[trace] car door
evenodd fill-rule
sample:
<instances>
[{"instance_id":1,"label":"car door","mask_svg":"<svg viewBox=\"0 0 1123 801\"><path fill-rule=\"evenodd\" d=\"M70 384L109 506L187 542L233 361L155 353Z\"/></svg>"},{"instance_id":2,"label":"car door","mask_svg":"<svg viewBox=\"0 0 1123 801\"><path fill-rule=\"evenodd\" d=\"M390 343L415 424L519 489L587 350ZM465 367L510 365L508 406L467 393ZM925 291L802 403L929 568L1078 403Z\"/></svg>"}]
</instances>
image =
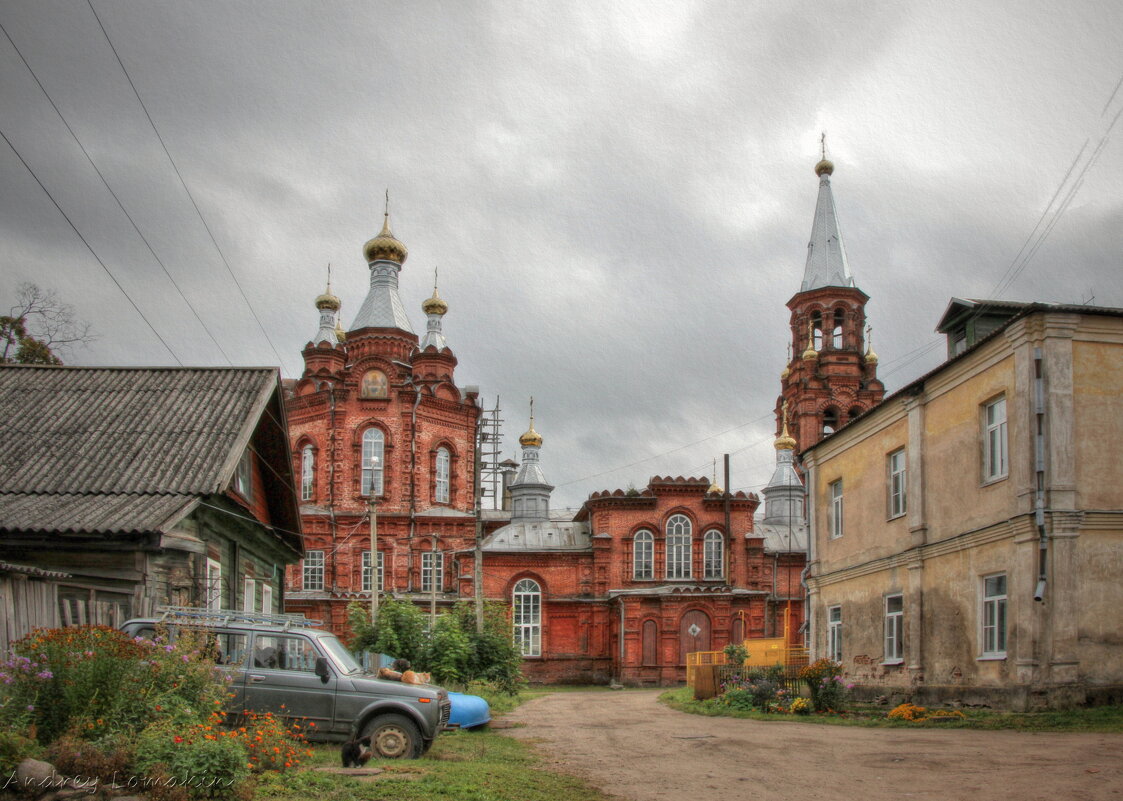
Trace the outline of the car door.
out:
<instances>
[{"instance_id":1,"label":"car door","mask_svg":"<svg viewBox=\"0 0 1123 801\"><path fill-rule=\"evenodd\" d=\"M313 640L299 633L268 633L256 632L247 661L245 675L244 708L251 711L269 712L291 719L303 719L314 723L318 731L329 732L333 722L338 678L335 672L329 669L326 681L315 673L316 660L322 656Z\"/></svg>"}]
</instances>

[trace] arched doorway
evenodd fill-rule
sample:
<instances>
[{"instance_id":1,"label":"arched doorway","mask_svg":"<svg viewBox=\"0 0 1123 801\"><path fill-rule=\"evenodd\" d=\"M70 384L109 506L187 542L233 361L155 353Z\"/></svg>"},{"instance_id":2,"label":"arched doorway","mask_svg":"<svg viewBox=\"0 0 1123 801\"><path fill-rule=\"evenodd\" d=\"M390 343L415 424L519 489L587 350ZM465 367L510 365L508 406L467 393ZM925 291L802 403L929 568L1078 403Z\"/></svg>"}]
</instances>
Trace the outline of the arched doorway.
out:
<instances>
[{"instance_id":1,"label":"arched doorway","mask_svg":"<svg viewBox=\"0 0 1123 801\"><path fill-rule=\"evenodd\" d=\"M701 610L692 610L683 615L680 625L680 642L679 665L685 665L687 653L698 651L711 651L711 622L709 616Z\"/></svg>"}]
</instances>

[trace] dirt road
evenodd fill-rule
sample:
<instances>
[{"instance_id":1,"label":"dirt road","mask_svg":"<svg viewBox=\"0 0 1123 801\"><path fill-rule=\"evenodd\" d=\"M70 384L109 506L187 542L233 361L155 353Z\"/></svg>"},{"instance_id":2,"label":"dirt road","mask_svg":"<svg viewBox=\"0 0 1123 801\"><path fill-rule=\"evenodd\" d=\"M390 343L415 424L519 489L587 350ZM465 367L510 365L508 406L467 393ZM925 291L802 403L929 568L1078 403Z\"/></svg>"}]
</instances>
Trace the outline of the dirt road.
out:
<instances>
[{"instance_id":1,"label":"dirt road","mask_svg":"<svg viewBox=\"0 0 1123 801\"><path fill-rule=\"evenodd\" d=\"M1074 799L1123 801L1123 734L989 732L928 729L879 729L703 717L674 711L656 701L660 691L555 692L518 707L507 719L525 726L504 732L532 743L557 770L582 777L609 793L637 801L735 799L770 801L774 799L890 801L901 799L1055 801Z\"/></svg>"}]
</instances>

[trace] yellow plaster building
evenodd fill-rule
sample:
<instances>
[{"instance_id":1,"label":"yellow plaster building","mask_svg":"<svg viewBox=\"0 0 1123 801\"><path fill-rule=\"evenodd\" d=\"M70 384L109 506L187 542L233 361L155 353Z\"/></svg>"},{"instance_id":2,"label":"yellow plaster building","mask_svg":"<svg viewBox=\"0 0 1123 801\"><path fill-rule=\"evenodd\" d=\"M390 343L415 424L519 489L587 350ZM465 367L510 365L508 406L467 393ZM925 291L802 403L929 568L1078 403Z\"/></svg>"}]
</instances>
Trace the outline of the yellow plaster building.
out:
<instances>
[{"instance_id":1,"label":"yellow plaster building","mask_svg":"<svg viewBox=\"0 0 1123 801\"><path fill-rule=\"evenodd\" d=\"M804 452L812 535L808 581L812 655L837 659L862 694L927 704L956 701L1021 709L1123 699L1123 309L953 299L938 328L948 339L949 360Z\"/></svg>"}]
</instances>

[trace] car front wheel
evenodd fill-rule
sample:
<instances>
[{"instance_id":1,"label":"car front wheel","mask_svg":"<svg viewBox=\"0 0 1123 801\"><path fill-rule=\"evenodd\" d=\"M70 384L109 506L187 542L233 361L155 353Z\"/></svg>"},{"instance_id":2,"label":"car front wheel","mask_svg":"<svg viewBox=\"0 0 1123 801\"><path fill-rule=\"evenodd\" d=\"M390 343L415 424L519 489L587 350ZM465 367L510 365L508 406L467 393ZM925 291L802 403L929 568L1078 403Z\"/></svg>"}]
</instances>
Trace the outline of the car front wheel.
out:
<instances>
[{"instance_id":1,"label":"car front wheel","mask_svg":"<svg viewBox=\"0 0 1123 801\"><path fill-rule=\"evenodd\" d=\"M391 759L400 758L418 758L423 752L423 741L419 730L415 723L402 715L394 714L386 714L374 718L364 728L362 737L370 737L370 746L375 758Z\"/></svg>"}]
</instances>

